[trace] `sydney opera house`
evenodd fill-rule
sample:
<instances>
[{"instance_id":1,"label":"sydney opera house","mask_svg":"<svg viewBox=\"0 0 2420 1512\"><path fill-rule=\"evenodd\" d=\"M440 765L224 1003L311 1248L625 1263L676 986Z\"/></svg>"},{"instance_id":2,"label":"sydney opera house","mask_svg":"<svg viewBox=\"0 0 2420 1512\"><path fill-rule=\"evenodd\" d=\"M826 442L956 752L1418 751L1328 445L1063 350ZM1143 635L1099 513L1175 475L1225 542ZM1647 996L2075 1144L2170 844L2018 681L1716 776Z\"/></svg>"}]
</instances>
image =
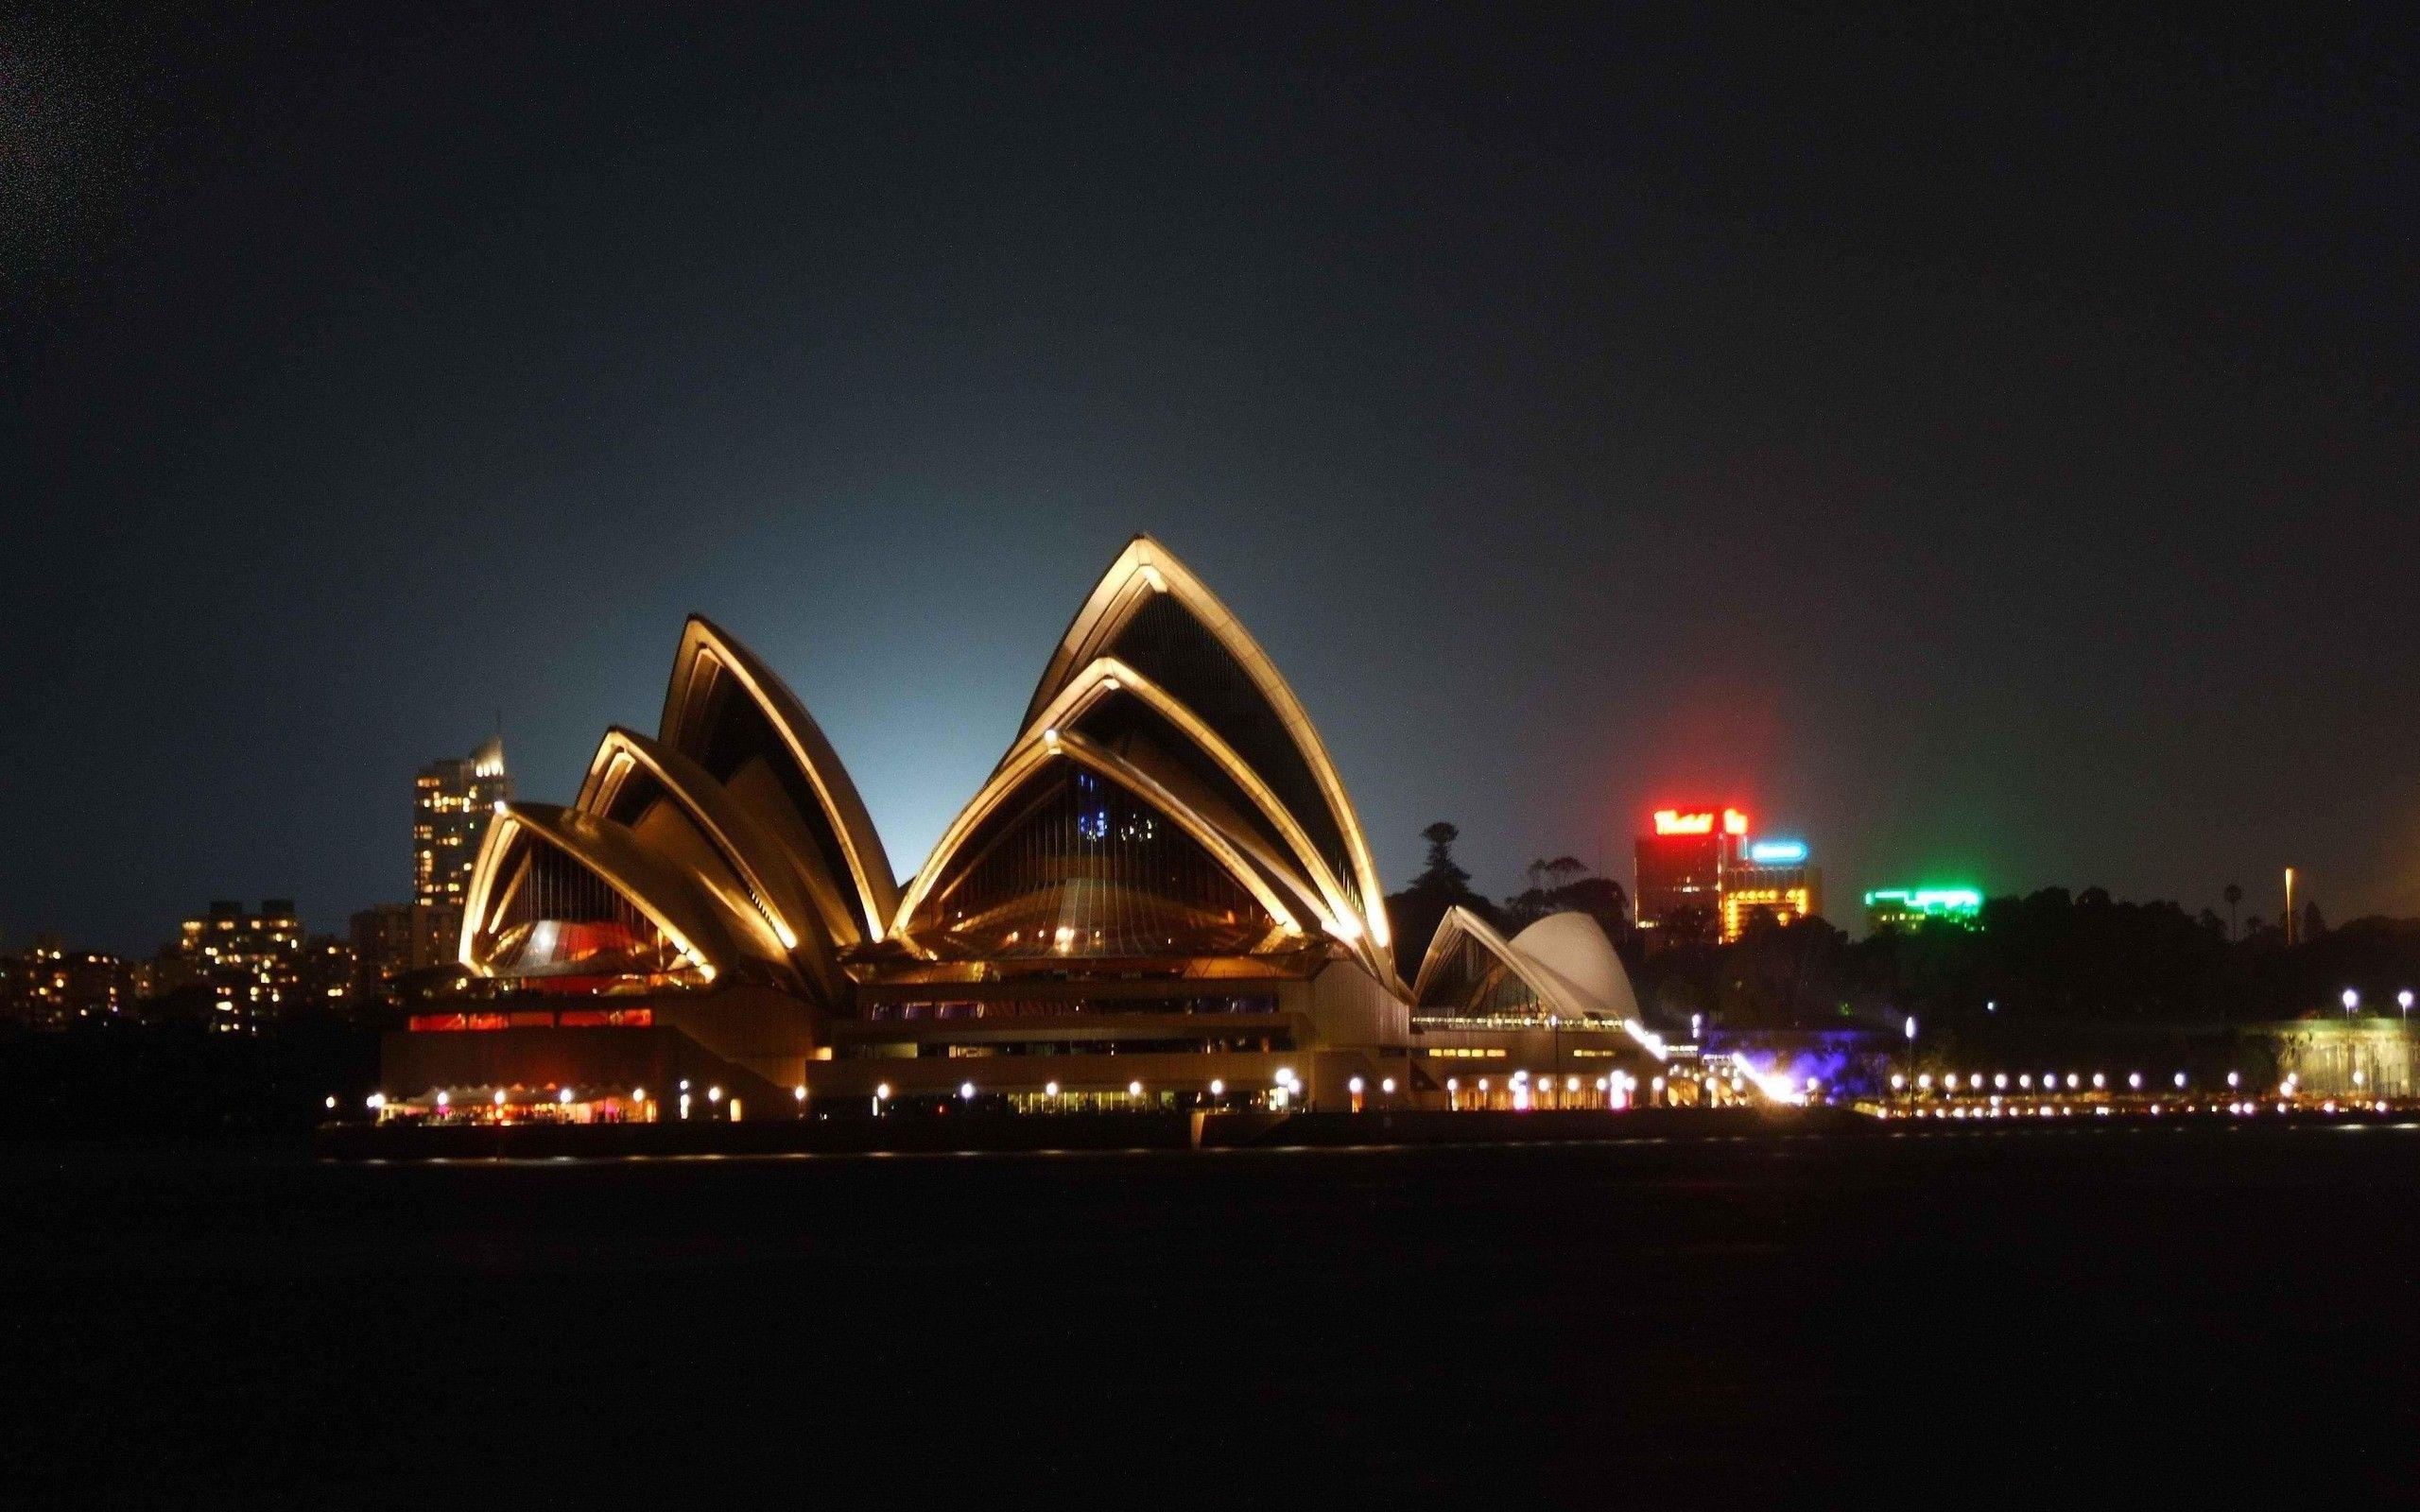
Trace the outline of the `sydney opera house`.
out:
<instances>
[{"instance_id":1,"label":"sydney opera house","mask_svg":"<svg viewBox=\"0 0 2420 1512\"><path fill-rule=\"evenodd\" d=\"M684 627L656 733L608 730L571 804L502 804L486 836L464 908L459 975L388 1040L382 1077L392 1116L446 1108L601 1119L764 1115L966 1106L1026 1110L1205 1107L1613 1107L1662 1093L1668 1048L1642 1022L1619 958L1590 918L1549 916L1511 938L1456 909L1419 962L1398 961L1369 844L1318 731L1269 657L1219 600L1161 544L1137 537L1110 566L1049 656L1015 739L918 868L897 875L851 778L807 711L773 671L705 618Z\"/></svg>"}]
</instances>

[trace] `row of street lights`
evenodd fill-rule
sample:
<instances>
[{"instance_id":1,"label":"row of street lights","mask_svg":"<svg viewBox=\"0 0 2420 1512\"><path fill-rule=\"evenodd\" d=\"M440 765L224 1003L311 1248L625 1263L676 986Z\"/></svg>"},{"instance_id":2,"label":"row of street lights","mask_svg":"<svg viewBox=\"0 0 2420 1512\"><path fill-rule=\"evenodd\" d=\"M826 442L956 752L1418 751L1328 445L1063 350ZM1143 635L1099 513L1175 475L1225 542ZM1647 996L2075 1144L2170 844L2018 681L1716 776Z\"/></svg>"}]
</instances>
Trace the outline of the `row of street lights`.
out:
<instances>
[{"instance_id":1,"label":"row of street lights","mask_svg":"<svg viewBox=\"0 0 2420 1512\"><path fill-rule=\"evenodd\" d=\"M2351 1016L2357 1013L2360 1003L2360 995L2357 988L2348 987L2341 993L2341 1002L2347 1015ZM2395 998L2402 1018L2407 1021L2415 1001L2413 989L2406 988L2398 991Z\"/></svg>"},{"instance_id":2,"label":"row of street lights","mask_svg":"<svg viewBox=\"0 0 2420 1512\"><path fill-rule=\"evenodd\" d=\"M1277 1068L1267 1094L1272 1107L1281 1109L1305 1099L1306 1092L1298 1074L1289 1067ZM887 1081L876 1086L872 1097L873 1112L879 1116L893 1097L893 1089ZM1346 1087L1357 1111L1360 1108L1368 1085L1363 1076L1351 1076ZM971 1104L980 1093L972 1080L962 1082L956 1091L960 1102ZM1224 1098L1228 1090L1223 1078L1213 1078L1205 1089L1210 1098ZM1146 1093L1145 1084L1139 1079L1129 1082L1124 1091L1130 1100L1140 1100ZM1379 1093L1390 1098L1397 1092L1398 1081L1392 1075L1379 1079ZM1055 1101L1063 1095L1061 1084L1053 1079L1046 1083L1042 1095ZM803 1085L794 1089L795 1099L804 1106L808 1090Z\"/></svg>"}]
</instances>

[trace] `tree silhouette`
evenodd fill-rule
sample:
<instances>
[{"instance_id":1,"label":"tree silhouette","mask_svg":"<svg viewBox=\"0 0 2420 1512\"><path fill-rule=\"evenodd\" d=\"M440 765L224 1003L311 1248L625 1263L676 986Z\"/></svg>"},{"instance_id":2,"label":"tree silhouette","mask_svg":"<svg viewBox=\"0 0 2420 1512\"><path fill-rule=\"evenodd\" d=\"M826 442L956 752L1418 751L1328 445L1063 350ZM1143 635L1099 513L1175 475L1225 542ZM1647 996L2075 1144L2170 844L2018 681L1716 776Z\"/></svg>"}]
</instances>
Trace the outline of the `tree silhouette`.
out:
<instances>
[{"instance_id":1,"label":"tree silhouette","mask_svg":"<svg viewBox=\"0 0 2420 1512\"><path fill-rule=\"evenodd\" d=\"M2237 923L2237 910L2244 895L2244 889L2238 884L2230 883L2223 887L2221 895L2228 908L2228 938L2232 941L2238 937Z\"/></svg>"},{"instance_id":2,"label":"tree silhouette","mask_svg":"<svg viewBox=\"0 0 2420 1512\"><path fill-rule=\"evenodd\" d=\"M1424 885L1447 888L1466 886L1470 876L1453 861L1450 847L1459 837L1459 828L1447 821L1437 821L1425 828L1422 833L1428 845L1426 868L1411 884L1416 888Z\"/></svg>"},{"instance_id":3,"label":"tree silhouette","mask_svg":"<svg viewBox=\"0 0 2420 1512\"><path fill-rule=\"evenodd\" d=\"M1437 821L1421 832L1428 847L1426 867L1404 890L1389 896L1386 901L1395 940L1397 968L1408 979L1416 973L1428 943L1447 910L1456 905L1466 907L1494 925L1503 920L1494 904L1469 888L1469 874L1455 862L1450 847L1459 836L1459 828L1447 821Z\"/></svg>"}]
</instances>

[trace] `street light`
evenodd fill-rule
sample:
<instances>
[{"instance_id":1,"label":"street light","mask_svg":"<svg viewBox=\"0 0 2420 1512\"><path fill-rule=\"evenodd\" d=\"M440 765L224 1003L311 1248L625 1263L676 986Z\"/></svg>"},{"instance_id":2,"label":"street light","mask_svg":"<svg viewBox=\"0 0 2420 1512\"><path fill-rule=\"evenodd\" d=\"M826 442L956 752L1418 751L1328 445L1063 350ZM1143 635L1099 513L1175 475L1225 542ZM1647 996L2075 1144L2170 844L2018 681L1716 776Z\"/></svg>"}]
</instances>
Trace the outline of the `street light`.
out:
<instances>
[{"instance_id":1,"label":"street light","mask_svg":"<svg viewBox=\"0 0 2420 1512\"><path fill-rule=\"evenodd\" d=\"M2411 989L2407 988L2399 991L2397 995L2397 1002L2403 1017L2407 1020L2414 1000L2414 995Z\"/></svg>"},{"instance_id":2,"label":"street light","mask_svg":"<svg viewBox=\"0 0 2420 1512\"><path fill-rule=\"evenodd\" d=\"M2345 1011L2349 1015L2353 1014L2359 1006L2360 997L2358 990L2352 988L2346 988L2341 995L2341 1001Z\"/></svg>"}]
</instances>

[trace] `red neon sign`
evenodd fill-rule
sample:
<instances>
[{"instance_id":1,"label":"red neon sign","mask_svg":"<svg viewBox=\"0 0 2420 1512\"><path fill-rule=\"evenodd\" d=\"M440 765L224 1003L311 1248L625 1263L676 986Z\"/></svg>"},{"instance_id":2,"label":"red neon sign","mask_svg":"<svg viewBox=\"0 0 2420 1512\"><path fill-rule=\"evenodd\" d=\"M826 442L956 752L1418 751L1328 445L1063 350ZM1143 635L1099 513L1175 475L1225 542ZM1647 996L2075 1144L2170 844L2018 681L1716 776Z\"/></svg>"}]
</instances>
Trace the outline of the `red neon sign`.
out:
<instances>
[{"instance_id":1,"label":"red neon sign","mask_svg":"<svg viewBox=\"0 0 2420 1512\"><path fill-rule=\"evenodd\" d=\"M1714 811L1686 811L1666 809L1653 812L1654 833L1660 835L1702 835L1715 833L1718 816ZM1720 815L1721 832L1732 836L1744 836L1749 831L1749 816L1740 809L1725 807Z\"/></svg>"},{"instance_id":2,"label":"red neon sign","mask_svg":"<svg viewBox=\"0 0 2420 1512\"><path fill-rule=\"evenodd\" d=\"M1711 812L1685 813L1668 809L1656 811L1653 816L1654 831L1658 835L1689 834L1707 834L1713 832L1715 815Z\"/></svg>"}]
</instances>

